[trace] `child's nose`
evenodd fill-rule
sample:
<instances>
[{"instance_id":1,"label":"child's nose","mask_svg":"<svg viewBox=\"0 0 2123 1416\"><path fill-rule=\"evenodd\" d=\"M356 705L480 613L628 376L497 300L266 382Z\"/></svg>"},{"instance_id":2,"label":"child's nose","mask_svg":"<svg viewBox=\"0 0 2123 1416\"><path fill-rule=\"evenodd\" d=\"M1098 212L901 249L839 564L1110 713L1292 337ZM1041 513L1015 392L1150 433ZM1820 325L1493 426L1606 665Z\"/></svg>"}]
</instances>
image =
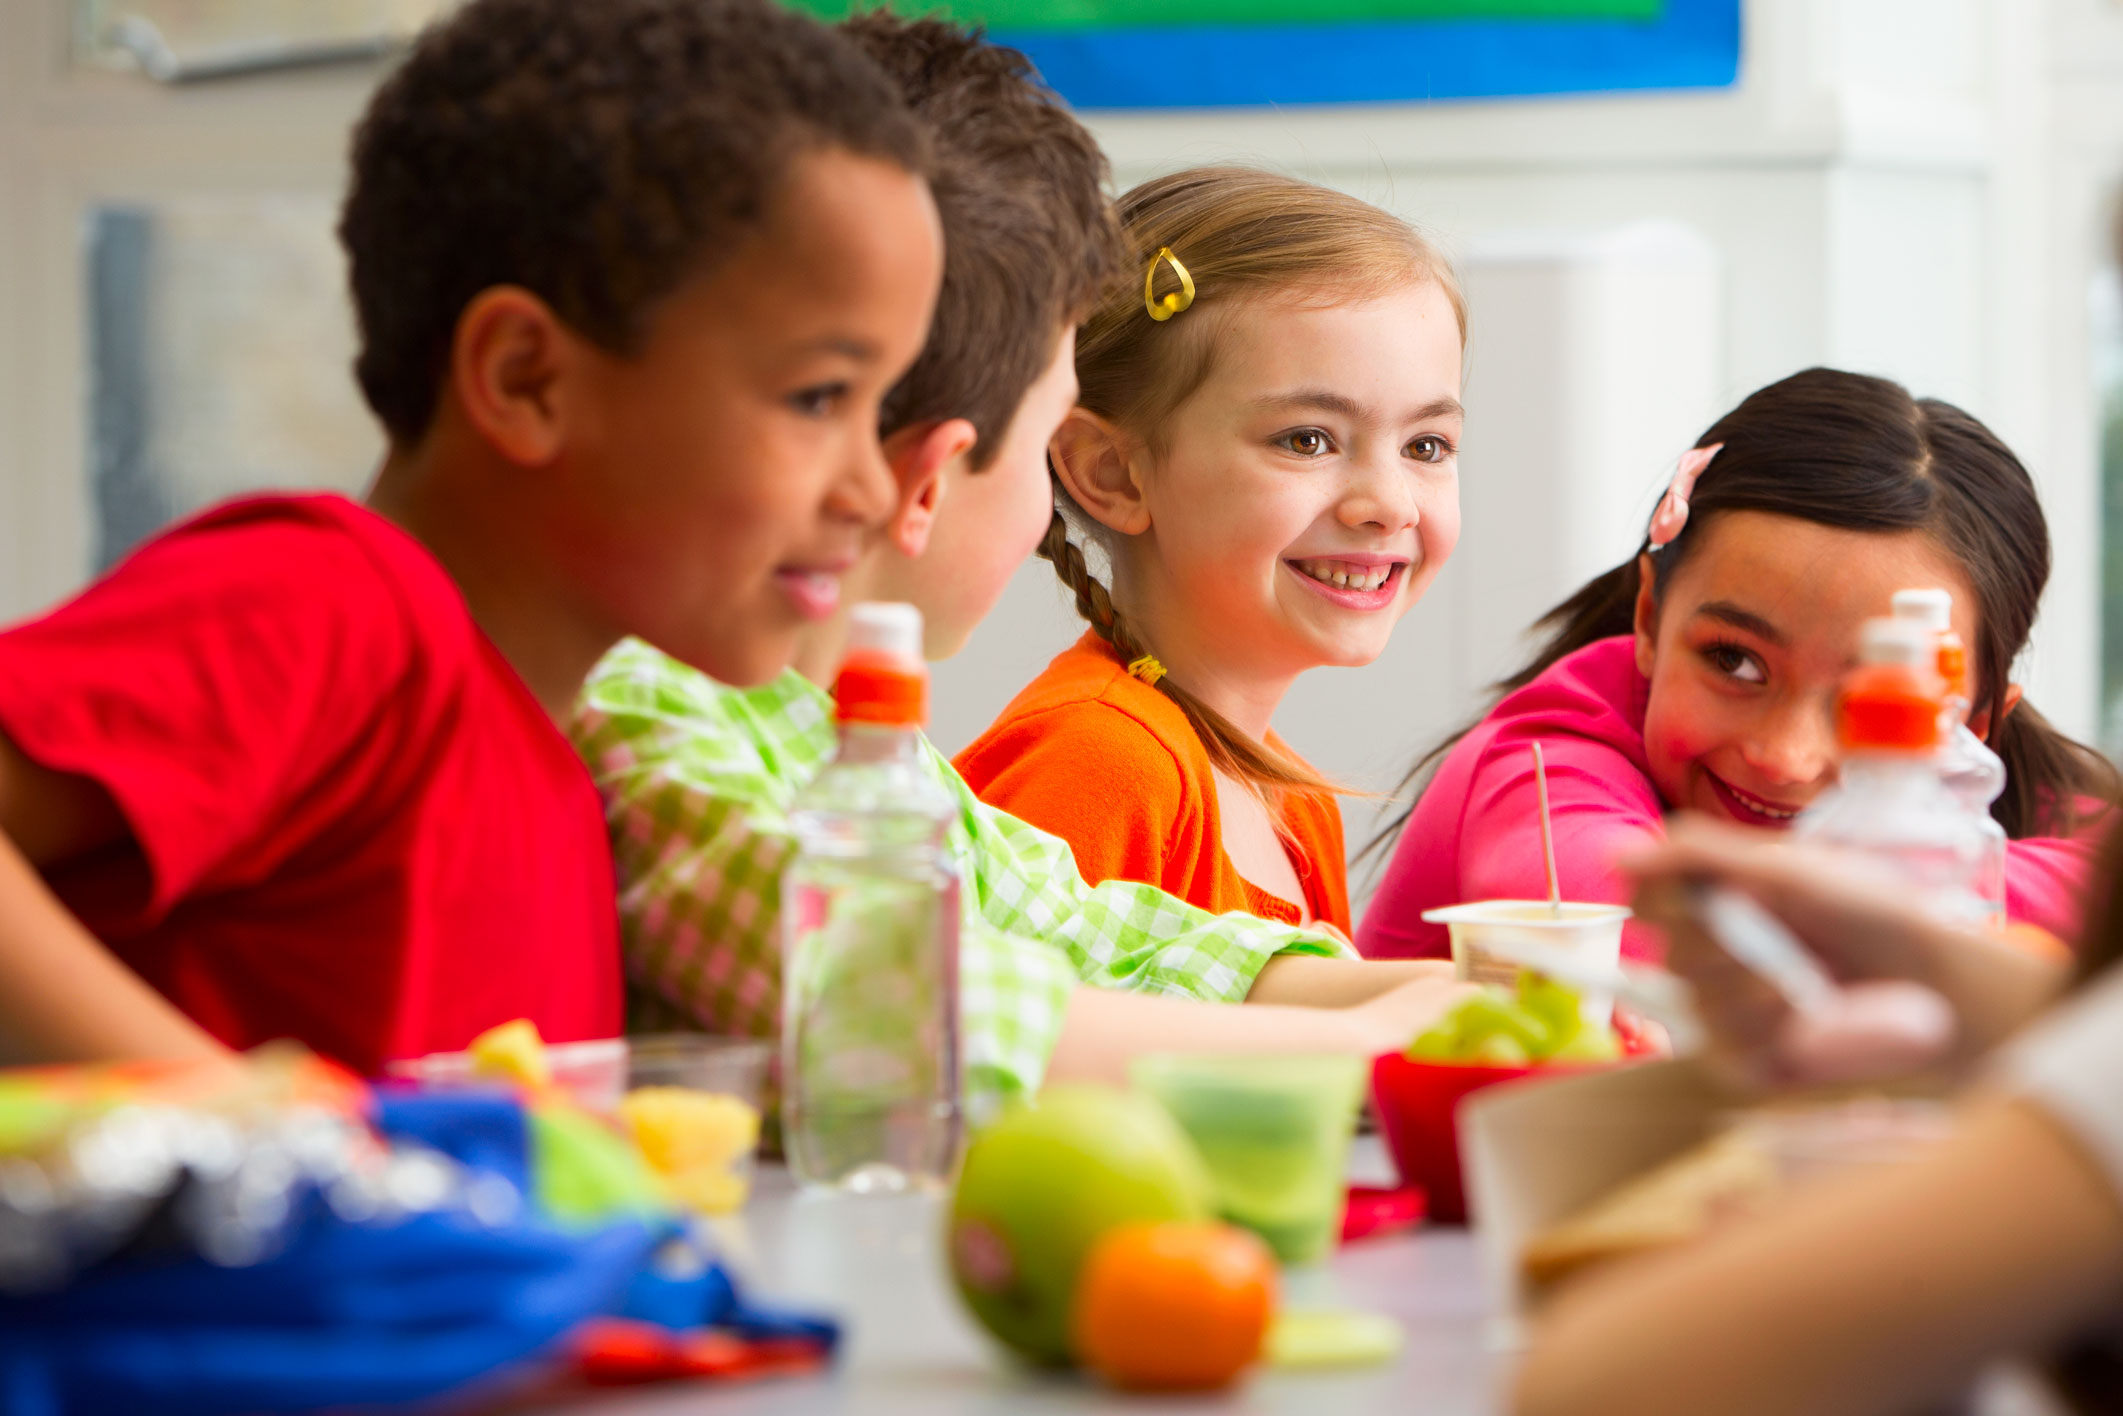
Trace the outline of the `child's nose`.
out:
<instances>
[{"instance_id":1,"label":"child's nose","mask_svg":"<svg viewBox=\"0 0 2123 1416\"><path fill-rule=\"evenodd\" d=\"M883 526L898 507L899 488L879 441L874 436L855 439L849 456L829 495L829 507L838 515L873 529Z\"/></svg>"},{"instance_id":2,"label":"child's nose","mask_svg":"<svg viewBox=\"0 0 2123 1416\"><path fill-rule=\"evenodd\" d=\"M1822 780L1833 768L1836 755L1832 722L1827 713L1810 704L1776 711L1744 745L1742 757L1767 783L1784 786L1806 785Z\"/></svg>"},{"instance_id":3,"label":"child's nose","mask_svg":"<svg viewBox=\"0 0 2123 1416\"><path fill-rule=\"evenodd\" d=\"M1376 525L1390 531L1397 531L1419 523L1420 510L1411 478L1400 466L1375 466L1366 464L1357 474L1342 499L1339 510L1343 523L1353 528Z\"/></svg>"}]
</instances>

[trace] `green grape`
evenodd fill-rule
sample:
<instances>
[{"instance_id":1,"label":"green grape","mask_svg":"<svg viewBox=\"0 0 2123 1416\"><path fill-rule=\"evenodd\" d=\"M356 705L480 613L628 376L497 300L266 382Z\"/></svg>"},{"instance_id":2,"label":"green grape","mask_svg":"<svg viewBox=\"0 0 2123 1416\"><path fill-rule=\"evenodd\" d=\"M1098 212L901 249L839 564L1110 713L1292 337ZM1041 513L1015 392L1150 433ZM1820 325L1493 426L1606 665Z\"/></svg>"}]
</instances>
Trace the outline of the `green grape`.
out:
<instances>
[{"instance_id":1,"label":"green grape","mask_svg":"<svg viewBox=\"0 0 2123 1416\"><path fill-rule=\"evenodd\" d=\"M1406 1051L1408 1059L1422 1061L1449 1061L1458 1055L1460 1044L1458 1030L1449 1016L1419 1035Z\"/></svg>"},{"instance_id":2,"label":"green grape","mask_svg":"<svg viewBox=\"0 0 2123 1416\"><path fill-rule=\"evenodd\" d=\"M1546 1059L1559 1062L1608 1062L1618 1060L1621 1055L1620 1045L1611 1028L1586 1026L1579 1029L1576 1034Z\"/></svg>"},{"instance_id":3,"label":"green grape","mask_svg":"<svg viewBox=\"0 0 2123 1416\"><path fill-rule=\"evenodd\" d=\"M1540 1021L1545 1031L1542 1045L1533 1049L1535 1057L1546 1057L1569 1045L1583 1027L1579 995L1572 988L1529 970L1519 973L1516 992L1519 1006Z\"/></svg>"},{"instance_id":4,"label":"green grape","mask_svg":"<svg viewBox=\"0 0 2123 1416\"><path fill-rule=\"evenodd\" d=\"M1497 989L1485 989L1462 1000L1410 1044L1405 1055L1413 1061L1464 1062L1505 1066L1552 1060L1571 1062L1613 1061L1620 1056L1620 1046L1611 1029L1585 1025L1578 993L1570 987L1530 971L1521 971L1514 996Z\"/></svg>"},{"instance_id":5,"label":"green grape","mask_svg":"<svg viewBox=\"0 0 2123 1416\"><path fill-rule=\"evenodd\" d=\"M1518 1038L1508 1032L1496 1032L1483 1039L1466 1058L1469 1062L1489 1066L1523 1066L1534 1060L1532 1053Z\"/></svg>"}]
</instances>

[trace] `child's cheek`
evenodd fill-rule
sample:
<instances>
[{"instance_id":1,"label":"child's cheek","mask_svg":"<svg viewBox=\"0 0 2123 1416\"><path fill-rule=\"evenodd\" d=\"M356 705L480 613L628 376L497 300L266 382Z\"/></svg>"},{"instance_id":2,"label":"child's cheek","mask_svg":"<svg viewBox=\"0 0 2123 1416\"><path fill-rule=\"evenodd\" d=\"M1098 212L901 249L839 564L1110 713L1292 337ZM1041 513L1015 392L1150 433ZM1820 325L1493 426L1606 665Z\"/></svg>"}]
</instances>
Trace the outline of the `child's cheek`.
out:
<instances>
[{"instance_id":1,"label":"child's cheek","mask_svg":"<svg viewBox=\"0 0 2123 1416\"><path fill-rule=\"evenodd\" d=\"M1691 805L1690 768L1713 752L1721 737L1712 706L1703 702L1685 686L1660 675L1653 678L1648 696L1644 730L1645 752L1652 779L1664 804L1670 808Z\"/></svg>"},{"instance_id":2,"label":"child's cheek","mask_svg":"<svg viewBox=\"0 0 2123 1416\"><path fill-rule=\"evenodd\" d=\"M1449 559L1456 547L1461 528L1457 497L1455 492L1450 499L1424 516L1418 527L1424 562L1434 570L1440 567Z\"/></svg>"}]
</instances>

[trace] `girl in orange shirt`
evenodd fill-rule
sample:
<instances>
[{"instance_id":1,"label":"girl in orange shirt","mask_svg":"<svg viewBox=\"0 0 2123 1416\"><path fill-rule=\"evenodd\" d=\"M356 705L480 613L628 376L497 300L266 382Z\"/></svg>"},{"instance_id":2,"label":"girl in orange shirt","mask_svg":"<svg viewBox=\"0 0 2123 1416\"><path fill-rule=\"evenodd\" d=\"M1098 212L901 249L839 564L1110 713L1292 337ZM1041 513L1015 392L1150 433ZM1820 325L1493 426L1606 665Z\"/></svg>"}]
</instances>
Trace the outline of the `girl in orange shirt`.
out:
<instances>
[{"instance_id":1,"label":"girl in orange shirt","mask_svg":"<svg viewBox=\"0 0 2123 1416\"><path fill-rule=\"evenodd\" d=\"M1228 168L1185 171L1141 185L1120 200L1141 278L1110 292L1080 328L1077 361L1081 400L1050 446L1058 509L1043 548L1090 625L956 761L984 799L1069 841L1085 878L1147 881L1200 906L1350 930L1343 840L1333 786L1271 734L1271 716L1298 675L1313 666L1369 664L1450 554L1458 534L1456 469L1465 309L1450 269L1430 243L1397 217L1341 193L1264 172Z\"/></svg>"}]
</instances>

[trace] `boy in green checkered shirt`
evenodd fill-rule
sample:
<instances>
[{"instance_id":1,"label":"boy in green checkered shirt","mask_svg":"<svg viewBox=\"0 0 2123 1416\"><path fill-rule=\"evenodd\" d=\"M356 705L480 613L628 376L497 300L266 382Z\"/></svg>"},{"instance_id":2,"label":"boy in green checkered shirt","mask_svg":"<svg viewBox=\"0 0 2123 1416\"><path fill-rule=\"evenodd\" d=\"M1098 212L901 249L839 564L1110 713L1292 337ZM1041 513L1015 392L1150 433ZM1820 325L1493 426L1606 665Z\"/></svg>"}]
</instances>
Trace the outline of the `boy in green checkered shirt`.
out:
<instances>
[{"instance_id":1,"label":"boy in green checkered shirt","mask_svg":"<svg viewBox=\"0 0 2123 1416\"><path fill-rule=\"evenodd\" d=\"M883 408L884 444L902 495L885 540L845 577L847 599L905 599L924 611L931 659L955 654L1045 531L1051 510L1045 443L1074 401L1074 318L1114 269L1120 245L1104 193L1105 163L1090 135L1037 84L1023 58L940 21L905 21L878 10L844 26L902 85L937 149L932 185L947 236L946 274L927 346ZM949 843L964 881L960 1011L975 1115L1053 1075L1116 1078L1139 1051L1183 1049L1378 1052L1405 1045L1456 993L1440 964L1363 964L1341 940L1241 915L1211 916L1148 885L1118 881L1087 887L1066 843L981 803L933 748L930 763L962 806ZM787 810L837 746L825 682L839 662L846 624L839 614L805 634L796 670L758 690L731 690L638 642L623 643L598 666L579 706L573 732L605 795L620 876L622 925L637 1020L769 1037L778 1030L781 987L779 877L795 848Z\"/></svg>"}]
</instances>

